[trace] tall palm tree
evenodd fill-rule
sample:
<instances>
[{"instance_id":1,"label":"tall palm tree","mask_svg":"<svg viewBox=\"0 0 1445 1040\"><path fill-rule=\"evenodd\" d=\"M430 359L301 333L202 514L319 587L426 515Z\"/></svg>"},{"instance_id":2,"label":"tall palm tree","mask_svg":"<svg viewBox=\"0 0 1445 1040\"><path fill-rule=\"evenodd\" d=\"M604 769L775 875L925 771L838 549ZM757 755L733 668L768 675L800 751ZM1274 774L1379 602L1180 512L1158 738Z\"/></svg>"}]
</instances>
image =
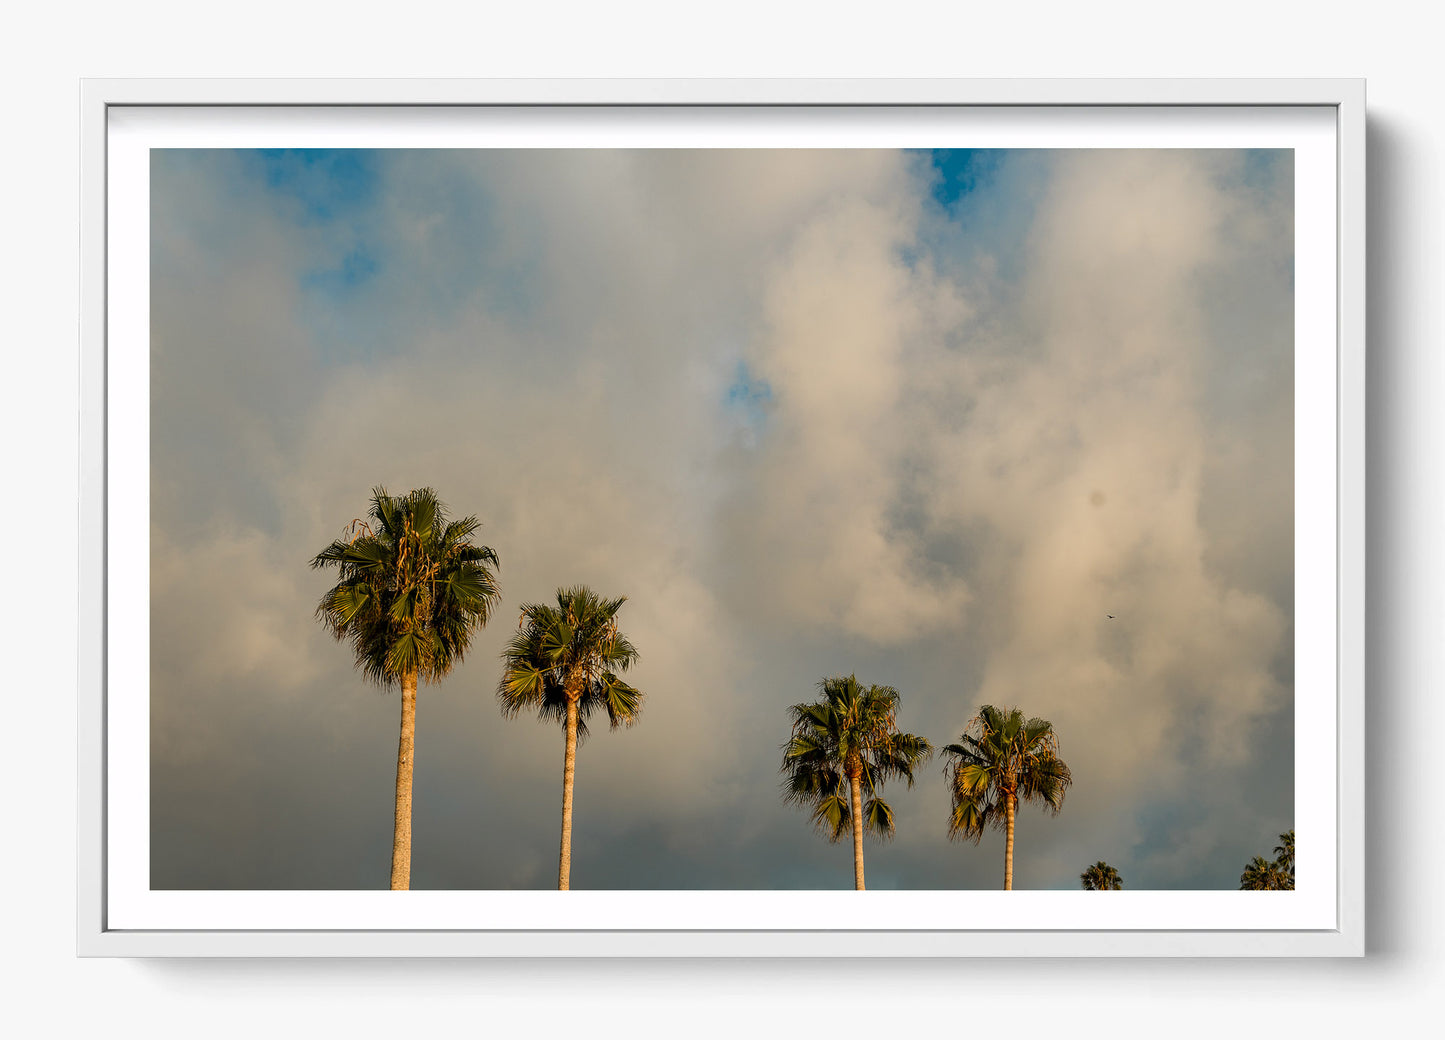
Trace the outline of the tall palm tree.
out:
<instances>
[{"instance_id":1,"label":"tall palm tree","mask_svg":"<svg viewBox=\"0 0 1445 1040\"><path fill-rule=\"evenodd\" d=\"M1080 878L1084 891L1115 891L1123 889L1122 880L1117 870L1102 860L1091 866L1081 873Z\"/></svg>"},{"instance_id":2,"label":"tall palm tree","mask_svg":"<svg viewBox=\"0 0 1445 1040\"><path fill-rule=\"evenodd\" d=\"M822 696L817 702L796 704L787 709L792 722L792 736L782 747L785 800L812 807L813 820L832 843L852 830L856 890L865 889L862 841L864 829L886 840L894 834L894 810L877 795L888 778L903 777L912 788L914 768L926 761L933 749L925 738L897 731L896 720L900 696L894 688L876 685L864 686L853 676L821 679L819 685Z\"/></svg>"},{"instance_id":3,"label":"tall palm tree","mask_svg":"<svg viewBox=\"0 0 1445 1040\"><path fill-rule=\"evenodd\" d=\"M338 641L349 641L362 674L383 687L401 686L402 713L397 765L391 881L392 890L409 889L411 849L411 815L417 682L437 683L463 659L475 631L486 623L499 596L494 570L500 565L495 551L470 540L481 525L474 515L451 521L432 488L421 488L398 497L374 487L367 520L353 520L345 537L335 540L311 560L313 570L335 566L339 571L337 583L322 596L315 615Z\"/></svg>"},{"instance_id":4,"label":"tall palm tree","mask_svg":"<svg viewBox=\"0 0 1445 1040\"><path fill-rule=\"evenodd\" d=\"M1004 710L986 704L964 729L959 743L947 745L943 750L953 758L945 765L953 798L948 837L979 842L985 827L992 826L1006 830L1004 889L1012 890L1015 819L1020 800L1039 801L1056 815L1072 782L1070 771L1059 755L1059 744L1050 722L1039 718L1026 718L1017 707Z\"/></svg>"},{"instance_id":5,"label":"tall palm tree","mask_svg":"<svg viewBox=\"0 0 1445 1040\"><path fill-rule=\"evenodd\" d=\"M540 718L561 720L565 734L562 819L558 883L559 891L570 888L571 837L576 748L587 732L586 720L594 710L605 709L612 729L637 722L645 695L617 676L637 663L639 652L619 630L616 615L627 598L604 599L585 586L557 589L556 604L523 604L518 631L503 650L504 670L497 692L505 717L513 718L525 707L536 708Z\"/></svg>"}]
</instances>

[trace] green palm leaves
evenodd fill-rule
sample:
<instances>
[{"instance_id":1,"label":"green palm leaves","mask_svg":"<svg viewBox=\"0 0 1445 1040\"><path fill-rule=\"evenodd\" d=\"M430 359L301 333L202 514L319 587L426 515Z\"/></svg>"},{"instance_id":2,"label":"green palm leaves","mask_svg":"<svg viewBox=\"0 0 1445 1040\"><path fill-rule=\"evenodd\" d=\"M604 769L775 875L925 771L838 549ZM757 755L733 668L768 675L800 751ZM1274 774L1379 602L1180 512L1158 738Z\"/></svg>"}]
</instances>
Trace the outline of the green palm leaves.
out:
<instances>
[{"instance_id":1,"label":"green palm leaves","mask_svg":"<svg viewBox=\"0 0 1445 1040\"><path fill-rule=\"evenodd\" d=\"M1082 887L1085 891L1115 891L1123 889L1122 880L1117 870L1105 862L1101 860L1086 869L1080 876Z\"/></svg>"},{"instance_id":2,"label":"green palm leaves","mask_svg":"<svg viewBox=\"0 0 1445 1040\"><path fill-rule=\"evenodd\" d=\"M310 561L313 569L337 567L339 581L322 596L315 615L337 640L350 643L358 667L369 679L385 687L399 684L403 695L397 770L391 879L391 889L409 889L411 846L411 801L414 766L416 694L418 680L436 683L463 659L475 631L485 624L499 595L494 573L499 561L493 550L470 541L481 525L473 515L451 522L432 488L422 488L394 497L375 487L367 520L353 520L347 537L333 541Z\"/></svg>"},{"instance_id":3,"label":"green palm leaves","mask_svg":"<svg viewBox=\"0 0 1445 1040\"><path fill-rule=\"evenodd\" d=\"M554 718L565 723L569 703L577 705L579 736L586 736L586 719L595 711L606 711L611 728L636 723L645 696L618 676L638 661L638 651L618 629L616 614L627 598L603 599L586 587L558 589L555 604L523 604L519 629L503 650L504 672L496 691L505 716L512 719L524 708L536 708L540 718Z\"/></svg>"},{"instance_id":4,"label":"green palm leaves","mask_svg":"<svg viewBox=\"0 0 1445 1040\"><path fill-rule=\"evenodd\" d=\"M1281 870L1288 874L1292 885L1295 863L1294 840L1294 830L1290 830L1280 835L1281 844L1275 847L1276 858L1275 862Z\"/></svg>"},{"instance_id":5,"label":"green palm leaves","mask_svg":"<svg viewBox=\"0 0 1445 1040\"><path fill-rule=\"evenodd\" d=\"M611 728L636 722L645 696L618 677L638 660L638 651L619 630L616 615L627 598L603 599L584 586L558 589L555 604L524 604L518 631L503 650L504 671L496 691L505 717L513 718L524 708L536 708L540 718L560 720L564 727L563 815L559 859L559 890L570 888L571 833L576 746L586 734L586 719L593 711L606 711Z\"/></svg>"},{"instance_id":6,"label":"green palm leaves","mask_svg":"<svg viewBox=\"0 0 1445 1040\"><path fill-rule=\"evenodd\" d=\"M1294 891L1294 831L1292 829L1280 835L1280 845L1275 846L1276 859L1272 861L1256 855L1246 867L1240 878L1240 889L1259 891Z\"/></svg>"},{"instance_id":7,"label":"green palm leaves","mask_svg":"<svg viewBox=\"0 0 1445 1040\"><path fill-rule=\"evenodd\" d=\"M410 672L429 682L439 681L463 658L474 632L486 623L499 594L493 570L499 563L493 550L469 541L481 525L474 515L448 522L444 506L431 488L417 489L403 496L389 496L384 488L375 488L367 521L352 521L350 537L334 541L311 561L312 568L338 567L339 581L323 595L315 615L339 641L348 641L366 678L386 687L395 684Z\"/></svg>"},{"instance_id":8,"label":"green palm leaves","mask_svg":"<svg viewBox=\"0 0 1445 1040\"><path fill-rule=\"evenodd\" d=\"M789 802L810 807L814 824L834 843L851 831L854 840L855 888L864 889L862 837L865 830L885 840L894 834L894 812L878 795L887 779L901 777L913 786L913 770L933 753L927 739L897 731L896 719L900 697L895 689L885 686L862 686L853 675L822 680L819 685L822 696L817 702L795 704L788 709L793 734L783 747L784 797Z\"/></svg>"},{"instance_id":9,"label":"green palm leaves","mask_svg":"<svg viewBox=\"0 0 1445 1040\"><path fill-rule=\"evenodd\" d=\"M1026 718L1018 708L1002 709L985 704L966 728L958 743L944 746L945 755L952 756L946 767L952 798L949 838L978 841L989 826L1006 830L1005 889L1012 889L1015 818L1020 800L1040 802L1055 814L1061 809L1066 790L1073 781L1068 767L1059 756L1058 741L1050 722L1039 718Z\"/></svg>"}]
</instances>

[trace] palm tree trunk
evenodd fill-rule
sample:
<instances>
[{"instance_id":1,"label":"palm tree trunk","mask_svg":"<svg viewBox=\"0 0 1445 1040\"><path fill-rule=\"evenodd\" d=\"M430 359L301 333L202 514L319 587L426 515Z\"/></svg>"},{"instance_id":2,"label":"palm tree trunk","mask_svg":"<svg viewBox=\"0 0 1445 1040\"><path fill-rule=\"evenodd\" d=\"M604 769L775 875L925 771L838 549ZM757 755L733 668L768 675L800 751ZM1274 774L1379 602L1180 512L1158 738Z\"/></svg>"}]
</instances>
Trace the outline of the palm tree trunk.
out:
<instances>
[{"instance_id":1,"label":"palm tree trunk","mask_svg":"<svg viewBox=\"0 0 1445 1040\"><path fill-rule=\"evenodd\" d=\"M851 779L851 813L855 866L855 890L865 890L863 850L862 841L863 825L861 805L861 784L859 775L853 775Z\"/></svg>"},{"instance_id":2,"label":"palm tree trunk","mask_svg":"<svg viewBox=\"0 0 1445 1040\"><path fill-rule=\"evenodd\" d=\"M563 789L563 804L559 862L559 890L568 890L570 878L571 833L573 809L573 795L578 723L578 701L569 697L567 705Z\"/></svg>"},{"instance_id":3,"label":"palm tree trunk","mask_svg":"<svg viewBox=\"0 0 1445 1040\"><path fill-rule=\"evenodd\" d=\"M1012 889L1016 802L1014 797L1011 793L1006 796L1006 856L1004 886L1005 891Z\"/></svg>"},{"instance_id":4,"label":"palm tree trunk","mask_svg":"<svg viewBox=\"0 0 1445 1040\"><path fill-rule=\"evenodd\" d=\"M390 888L394 890L408 890L410 874L412 798L417 687L417 673L411 670L402 676L402 710L395 793L394 830Z\"/></svg>"}]
</instances>

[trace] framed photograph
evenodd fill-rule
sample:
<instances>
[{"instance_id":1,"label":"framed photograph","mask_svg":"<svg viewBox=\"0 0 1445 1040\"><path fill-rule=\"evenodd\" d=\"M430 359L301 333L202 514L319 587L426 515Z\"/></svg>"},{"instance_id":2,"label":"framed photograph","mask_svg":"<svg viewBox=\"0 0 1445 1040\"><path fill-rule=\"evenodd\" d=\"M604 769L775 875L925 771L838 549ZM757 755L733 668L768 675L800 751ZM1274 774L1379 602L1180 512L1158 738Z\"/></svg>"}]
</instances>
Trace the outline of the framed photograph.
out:
<instances>
[{"instance_id":1,"label":"framed photograph","mask_svg":"<svg viewBox=\"0 0 1445 1040\"><path fill-rule=\"evenodd\" d=\"M78 945L83 956L1361 956L1364 951L1364 86L1362 81L87 81L83 87L81 636Z\"/></svg>"}]
</instances>

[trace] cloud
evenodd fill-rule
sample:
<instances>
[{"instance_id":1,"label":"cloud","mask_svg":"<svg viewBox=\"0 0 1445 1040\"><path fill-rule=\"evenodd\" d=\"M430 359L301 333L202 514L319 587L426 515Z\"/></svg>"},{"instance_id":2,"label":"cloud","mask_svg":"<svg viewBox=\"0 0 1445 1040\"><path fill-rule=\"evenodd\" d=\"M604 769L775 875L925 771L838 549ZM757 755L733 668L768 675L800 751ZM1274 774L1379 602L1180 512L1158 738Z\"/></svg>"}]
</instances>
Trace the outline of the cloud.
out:
<instances>
[{"instance_id":1,"label":"cloud","mask_svg":"<svg viewBox=\"0 0 1445 1040\"><path fill-rule=\"evenodd\" d=\"M737 555L755 561L767 578L756 606L767 615L884 643L902 643L947 625L961 627L969 594L965 583L927 559L925 534L895 515L903 500L919 431L909 417L909 365L914 354L933 348L968 311L953 287L902 255L921 216L916 182L901 168L888 190L839 200L793 231L789 248L772 266L762 298L762 325L747 362L770 386L767 426L757 450L741 453L735 470L722 478L738 487L729 521Z\"/></svg>"},{"instance_id":2,"label":"cloud","mask_svg":"<svg viewBox=\"0 0 1445 1040\"><path fill-rule=\"evenodd\" d=\"M809 697L819 676L847 671L903 689L906 725L943 744L988 700L1055 720L1077 781L1063 816L1021 823L1020 884L1070 886L1083 865L1105 857L1139 885L1233 887L1254 831L1289 826L1291 764L1270 749L1291 738L1291 170L1286 156L1171 152L1002 153L945 210L926 155L802 150L783 152L381 152L350 164L329 206L324 162L277 181L248 155L162 152L153 167L153 704L157 884L339 888L373 881L332 850L386 862L396 711L310 619L327 579L304 563L365 506L370 487L433 486L499 553L504 604L463 665L419 704L414 881L420 887L546 886L554 866L562 737L555 727L501 719L493 698L499 652L521 604L578 581L629 599L621 621L643 654L635 680L650 698L636 728L596 732L579 753L574 878L585 887L803 887L847 882L849 863L776 796L785 705ZM882 887L993 887L1002 852L945 842L946 795L935 764L894 798L899 839L870 853L869 880ZM200 808L222 800L224 827Z\"/></svg>"}]
</instances>

